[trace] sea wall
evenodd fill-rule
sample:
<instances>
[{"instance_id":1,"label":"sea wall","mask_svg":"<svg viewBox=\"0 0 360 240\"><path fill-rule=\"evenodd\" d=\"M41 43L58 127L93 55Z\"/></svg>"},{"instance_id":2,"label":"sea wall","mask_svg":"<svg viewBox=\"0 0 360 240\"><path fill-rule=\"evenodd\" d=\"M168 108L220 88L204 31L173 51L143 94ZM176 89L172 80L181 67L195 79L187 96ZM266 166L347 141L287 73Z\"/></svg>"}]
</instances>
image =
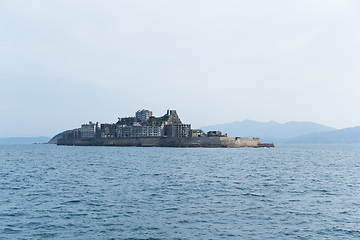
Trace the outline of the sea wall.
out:
<instances>
[{"instance_id":1,"label":"sea wall","mask_svg":"<svg viewBox=\"0 0 360 240\"><path fill-rule=\"evenodd\" d=\"M258 147L260 143L260 138L251 138L229 137L182 137L184 138L176 137L171 138L165 137L142 137L144 138L137 137L129 138L90 138L68 139L58 139L57 145L65 145L88 146L129 146L168 147Z\"/></svg>"},{"instance_id":2,"label":"sea wall","mask_svg":"<svg viewBox=\"0 0 360 240\"><path fill-rule=\"evenodd\" d=\"M87 146L148 146L150 147L159 146L160 138L161 137L151 137L141 138L133 137L129 137L127 138L89 138L67 139L58 139L57 145L66 145Z\"/></svg>"},{"instance_id":3,"label":"sea wall","mask_svg":"<svg viewBox=\"0 0 360 240\"><path fill-rule=\"evenodd\" d=\"M165 147L257 147L260 142L260 138L250 138L230 137L192 137L188 138L162 138L160 141L160 146Z\"/></svg>"}]
</instances>

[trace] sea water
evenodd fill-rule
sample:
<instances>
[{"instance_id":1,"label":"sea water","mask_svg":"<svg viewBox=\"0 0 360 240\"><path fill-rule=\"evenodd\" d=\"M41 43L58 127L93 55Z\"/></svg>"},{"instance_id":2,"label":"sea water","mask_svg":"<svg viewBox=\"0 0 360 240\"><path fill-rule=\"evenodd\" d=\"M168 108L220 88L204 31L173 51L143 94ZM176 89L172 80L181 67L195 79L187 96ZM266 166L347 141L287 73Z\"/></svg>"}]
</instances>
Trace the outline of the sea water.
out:
<instances>
[{"instance_id":1,"label":"sea water","mask_svg":"<svg viewBox=\"0 0 360 240\"><path fill-rule=\"evenodd\" d=\"M45 145L0 145L0 239L349 239L360 238L360 145L279 145L274 148L151 148L129 147L84 147Z\"/></svg>"}]
</instances>

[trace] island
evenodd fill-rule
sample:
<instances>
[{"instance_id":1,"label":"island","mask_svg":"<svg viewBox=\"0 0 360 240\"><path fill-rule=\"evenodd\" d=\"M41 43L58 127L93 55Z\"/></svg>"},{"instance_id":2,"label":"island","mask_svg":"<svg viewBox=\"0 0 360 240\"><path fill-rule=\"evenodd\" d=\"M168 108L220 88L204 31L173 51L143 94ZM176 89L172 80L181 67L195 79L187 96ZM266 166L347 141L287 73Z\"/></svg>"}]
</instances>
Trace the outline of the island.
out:
<instances>
[{"instance_id":1,"label":"island","mask_svg":"<svg viewBox=\"0 0 360 240\"><path fill-rule=\"evenodd\" d=\"M247 147L274 147L273 143L260 143L260 138L229 137L216 130L205 133L200 129L191 129L191 124L183 124L175 110L167 110L166 114L160 117L153 116L152 111L143 109L137 111L134 117L130 117L118 118L117 123L108 123L90 122L87 124L82 124L80 128L67 131L57 141L57 145L94 146L128 146L151 147L226 147L230 148Z\"/></svg>"}]
</instances>

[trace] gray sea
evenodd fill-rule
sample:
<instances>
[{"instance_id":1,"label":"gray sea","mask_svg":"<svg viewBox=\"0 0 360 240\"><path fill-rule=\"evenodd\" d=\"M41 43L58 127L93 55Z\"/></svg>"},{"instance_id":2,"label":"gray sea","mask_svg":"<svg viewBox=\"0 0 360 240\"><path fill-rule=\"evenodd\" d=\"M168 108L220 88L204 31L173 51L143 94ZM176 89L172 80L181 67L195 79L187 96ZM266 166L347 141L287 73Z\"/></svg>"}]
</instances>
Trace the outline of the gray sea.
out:
<instances>
[{"instance_id":1,"label":"gray sea","mask_svg":"<svg viewBox=\"0 0 360 240\"><path fill-rule=\"evenodd\" d=\"M355 239L360 237L360 145L279 145L274 148L243 148L233 149L215 148L149 148L127 147L84 147L45 145L0 145L0 239L184 239Z\"/></svg>"}]
</instances>

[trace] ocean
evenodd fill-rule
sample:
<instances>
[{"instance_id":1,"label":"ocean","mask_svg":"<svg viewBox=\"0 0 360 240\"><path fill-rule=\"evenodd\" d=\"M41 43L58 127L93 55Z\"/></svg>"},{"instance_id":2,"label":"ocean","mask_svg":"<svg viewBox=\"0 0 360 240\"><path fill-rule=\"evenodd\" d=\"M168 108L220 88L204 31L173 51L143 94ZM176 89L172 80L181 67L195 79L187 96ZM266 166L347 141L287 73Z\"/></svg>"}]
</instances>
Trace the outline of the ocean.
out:
<instances>
[{"instance_id":1,"label":"ocean","mask_svg":"<svg viewBox=\"0 0 360 240\"><path fill-rule=\"evenodd\" d=\"M192 148L86 147L46 145L0 145L0 239L191 239L360 239L360 145L278 145L274 148Z\"/></svg>"}]
</instances>

